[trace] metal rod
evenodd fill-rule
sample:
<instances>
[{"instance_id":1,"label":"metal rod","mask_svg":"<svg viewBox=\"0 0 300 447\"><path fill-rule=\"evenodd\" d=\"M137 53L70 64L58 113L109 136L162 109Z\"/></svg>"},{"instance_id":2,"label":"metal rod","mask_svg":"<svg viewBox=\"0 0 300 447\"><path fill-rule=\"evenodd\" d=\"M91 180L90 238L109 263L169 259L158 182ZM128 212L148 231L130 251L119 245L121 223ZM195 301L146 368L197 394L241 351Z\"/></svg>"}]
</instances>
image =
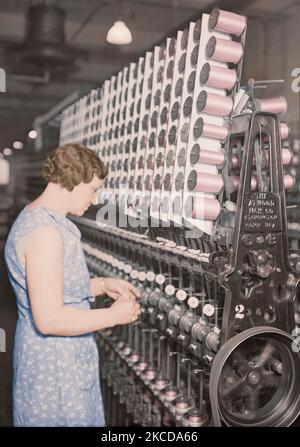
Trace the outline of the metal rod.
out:
<instances>
[{"instance_id":1,"label":"metal rod","mask_svg":"<svg viewBox=\"0 0 300 447\"><path fill-rule=\"evenodd\" d=\"M150 365L154 364L153 363L153 333L152 329L150 333L149 346L149 353Z\"/></svg>"},{"instance_id":2,"label":"metal rod","mask_svg":"<svg viewBox=\"0 0 300 447\"><path fill-rule=\"evenodd\" d=\"M283 83L286 81L283 79L274 79L272 80L254 80L254 87L257 83L257 85L264 84L270 84L279 83Z\"/></svg>"},{"instance_id":3,"label":"metal rod","mask_svg":"<svg viewBox=\"0 0 300 447\"><path fill-rule=\"evenodd\" d=\"M162 337L159 337L158 345L158 349L157 358L158 356L157 367L158 371L160 371L161 367L161 341Z\"/></svg>"},{"instance_id":4,"label":"metal rod","mask_svg":"<svg viewBox=\"0 0 300 447\"><path fill-rule=\"evenodd\" d=\"M170 379L170 353L171 355L170 351L170 347L168 343L167 348L167 357L166 372L167 378Z\"/></svg>"},{"instance_id":5,"label":"metal rod","mask_svg":"<svg viewBox=\"0 0 300 447\"><path fill-rule=\"evenodd\" d=\"M176 384L178 390L180 387L180 368L181 360L181 356L179 352L177 352L177 363L176 380Z\"/></svg>"},{"instance_id":6,"label":"metal rod","mask_svg":"<svg viewBox=\"0 0 300 447\"><path fill-rule=\"evenodd\" d=\"M134 348L135 352L138 352L138 343L139 339L138 334L138 324L136 323L134 328L135 332L134 337Z\"/></svg>"},{"instance_id":7,"label":"metal rod","mask_svg":"<svg viewBox=\"0 0 300 447\"><path fill-rule=\"evenodd\" d=\"M129 347L132 347L133 343L133 327L134 326L130 325L128 331L128 343Z\"/></svg>"},{"instance_id":8,"label":"metal rod","mask_svg":"<svg viewBox=\"0 0 300 447\"><path fill-rule=\"evenodd\" d=\"M143 328L142 331L142 358L145 359L146 349L146 337L145 333L150 330L146 328Z\"/></svg>"},{"instance_id":9,"label":"metal rod","mask_svg":"<svg viewBox=\"0 0 300 447\"><path fill-rule=\"evenodd\" d=\"M190 398L191 396L191 368L190 359L188 359L188 363L187 368L188 368L187 373L188 374L187 381L187 397Z\"/></svg>"},{"instance_id":10,"label":"metal rod","mask_svg":"<svg viewBox=\"0 0 300 447\"><path fill-rule=\"evenodd\" d=\"M202 411L203 409L203 370L200 370L199 373L200 373L199 382L199 410Z\"/></svg>"}]
</instances>

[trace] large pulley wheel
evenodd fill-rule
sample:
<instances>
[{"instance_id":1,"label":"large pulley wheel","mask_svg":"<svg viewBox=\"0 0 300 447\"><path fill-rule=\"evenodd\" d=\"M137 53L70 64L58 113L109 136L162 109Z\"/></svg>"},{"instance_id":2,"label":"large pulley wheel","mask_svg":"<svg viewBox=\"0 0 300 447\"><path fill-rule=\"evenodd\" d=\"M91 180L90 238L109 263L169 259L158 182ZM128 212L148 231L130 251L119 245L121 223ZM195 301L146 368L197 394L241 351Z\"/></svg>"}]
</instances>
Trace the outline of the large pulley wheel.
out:
<instances>
[{"instance_id":1,"label":"large pulley wheel","mask_svg":"<svg viewBox=\"0 0 300 447\"><path fill-rule=\"evenodd\" d=\"M292 424L298 416L300 412L300 354L292 349L292 337L283 331L273 327L256 327L244 331L226 342L217 353L212 364L209 388L214 426L221 426L222 422L228 426L245 426L286 427Z\"/></svg>"}]
</instances>

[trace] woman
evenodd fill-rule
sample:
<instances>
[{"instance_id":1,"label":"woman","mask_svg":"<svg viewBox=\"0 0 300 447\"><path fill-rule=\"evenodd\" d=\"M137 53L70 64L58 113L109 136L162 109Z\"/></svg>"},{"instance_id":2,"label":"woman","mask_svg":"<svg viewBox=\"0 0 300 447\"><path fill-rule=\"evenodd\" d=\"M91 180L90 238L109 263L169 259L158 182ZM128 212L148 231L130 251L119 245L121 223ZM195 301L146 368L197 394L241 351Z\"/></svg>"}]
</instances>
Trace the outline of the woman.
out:
<instances>
[{"instance_id":1,"label":"woman","mask_svg":"<svg viewBox=\"0 0 300 447\"><path fill-rule=\"evenodd\" d=\"M90 278L80 241L81 234L77 227L65 216L69 213L80 216L90 206L106 175L104 165L91 150L80 144L68 144L54 150L48 157L43 169L43 176L48 183L42 194L22 210L13 224L5 246L5 255L9 276L17 298L18 316L14 348L14 377L13 382L14 426L105 426L99 378L99 365L98 352L93 332L120 324L127 324L137 319L140 313L140 306L135 302L140 293L128 282L115 278ZM106 294L115 300L110 308L100 309L90 309L88 297Z\"/></svg>"}]
</instances>

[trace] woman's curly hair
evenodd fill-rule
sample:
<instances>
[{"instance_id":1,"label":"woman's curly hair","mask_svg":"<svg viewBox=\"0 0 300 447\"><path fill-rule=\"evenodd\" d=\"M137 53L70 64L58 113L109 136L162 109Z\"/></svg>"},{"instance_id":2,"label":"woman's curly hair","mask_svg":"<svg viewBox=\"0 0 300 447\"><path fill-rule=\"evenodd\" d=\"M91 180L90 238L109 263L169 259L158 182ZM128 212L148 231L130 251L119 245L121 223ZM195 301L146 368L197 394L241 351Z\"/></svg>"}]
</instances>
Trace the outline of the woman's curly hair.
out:
<instances>
[{"instance_id":1,"label":"woman's curly hair","mask_svg":"<svg viewBox=\"0 0 300 447\"><path fill-rule=\"evenodd\" d=\"M104 179L107 174L107 170L103 163L92 150L81 144L75 143L70 143L59 147L50 152L43 167L42 174L44 179L48 182L58 183L63 187L70 191L81 182L88 183L92 181L94 174L100 179Z\"/></svg>"}]
</instances>

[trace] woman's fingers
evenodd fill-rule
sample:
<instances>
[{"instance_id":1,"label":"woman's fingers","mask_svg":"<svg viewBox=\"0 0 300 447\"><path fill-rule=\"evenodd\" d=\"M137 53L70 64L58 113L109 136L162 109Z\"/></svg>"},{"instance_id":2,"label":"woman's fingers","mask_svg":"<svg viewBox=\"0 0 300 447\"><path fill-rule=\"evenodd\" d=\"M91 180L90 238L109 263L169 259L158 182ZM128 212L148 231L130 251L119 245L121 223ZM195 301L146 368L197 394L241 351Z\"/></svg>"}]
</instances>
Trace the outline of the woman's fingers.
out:
<instances>
[{"instance_id":1,"label":"woman's fingers","mask_svg":"<svg viewBox=\"0 0 300 447\"><path fill-rule=\"evenodd\" d=\"M115 300L120 299L120 296L118 292L111 292L110 291L109 296Z\"/></svg>"},{"instance_id":2,"label":"woman's fingers","mask_svg":"<svg viewBox=\"0 0 300 447\"><path fill-rule=\"evenodd\" d=\"M117 280L113 284L109 284L113 287L107 289L108 294L112 297L116 296L116 299L120 298L125 299L130 299L135 300L140 297L140 291L130 283L128 281L122 280Z\"/></svg>"},{"instance_id":3,"label":"woman's fingers","mask_svg":"<svg viewBox=\"0 0 300 447\"><path fill-rule=\"evenodd\" d=\"M139 310L140 306L136 303L134 306L134 310L137 311Z\"/></svg>"},{"instance_id":4,"label":"woman's fingers","mask_svg":"<svg viewBox=\"0 0 300 447\"><path fill-rule=\"evenodd\" d=\"M138 289L128 282L127 283L127 287L128 291L132 293L136 298L139 298L140 296L140 291Z\"/></svg>"},{"instance_id":5,"label":"woman's fingers","mask_svg":"<svg viewBox=\"0 0 300 447\"><path fill-rule=\"evenodd\" d=\"M129 284L126 284L125 290L129 299L131 299L135 300L140 297L140 293L139 292L136 288L132 286L128 283Z\"/></svg>"},{"instance_id":6,"label":"woman's fingers","mask_svg":"<svg viewBox=\"0 0 300 447\"><path fill-rule=\"evenodd\" d=\"M120 297L124 299L128 299L128 295L127 290L123 288L119 285L117 285L115 289L115 291Z\"/></svg>"},{"instance_id":7,"label":"woman's fingers","mask_svg":"<svg viewBox=\"0 0 300 447\"><path fill-rule=\"evenodd\" d=\"M136 300L136 297L132 292L128 291L128 298L134 301Z\"/></svg>"},{"instance_id":8,"label":"woman's fingers","mask_svg":"<svg viewBox=\"0 0 300 447\"><path fill-rule=\"evenodd\" d=\"M136 300L137 296L136 293L133 292L131 287L128 287L126 283L126 287L120 286L118 286L117 290L119 294L125 298L130 299Z\"/></svg>"}]
</instances>

